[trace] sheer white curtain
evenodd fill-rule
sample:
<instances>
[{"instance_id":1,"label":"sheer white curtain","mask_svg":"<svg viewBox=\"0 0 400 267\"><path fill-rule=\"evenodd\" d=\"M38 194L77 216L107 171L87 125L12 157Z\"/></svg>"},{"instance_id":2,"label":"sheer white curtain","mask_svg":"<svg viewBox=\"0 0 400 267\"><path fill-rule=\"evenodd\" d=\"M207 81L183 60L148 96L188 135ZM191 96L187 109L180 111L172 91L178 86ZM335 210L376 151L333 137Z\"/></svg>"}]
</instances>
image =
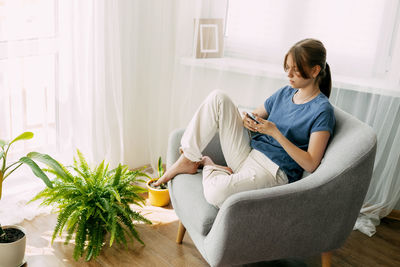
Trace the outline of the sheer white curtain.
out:
<instances>
[{"instance_id":1,"label":"sheer white curtain","mask_svg":"<svg viewBox=\"0 0 400 267\"><path fill-rule=\"evenodd\" d=\"M28 152L34 150L42 152L54 153L56 144L55 96L56 86L55 80L57 49L55 0L40 0L33 2L28 2L20 0L1 0L0 12L0 139L9 140L26 131L32 131L35 135L33 139L28 141L15 143L11 148L7 159L9 164L17 160ZM3 184L3 194L0 203L0 223L4 225L19 222L25 218L30 219L40 212L48 212L48 209L39 209L36 204L24 205L36 193L44 187L43 183L33 175L27 167L22 166L5 180Z\"/></svg>"},{"instance_id":2,"label":"sheer white curtain","mask_svg":"<svg viewBox=\"0 0 400 267\"><path fill-rule=\"evenodd\" d=\"M124 140L124 162L131 167L137 167L151 164L155 166L160 155L164 162L167 146L168 135L170 131L170 124L177 120L177 115L171 112L171 92L174 69L176 36L181 34L175 31L176 19L176 1L143 0L125 0L120 2L121 46L122 60L123 110Z\"/></svg>"},{"instance_id":3,"label":"sheer white curtain","mask_svg":"<svg viewBox=\"0 0 400 267\"><path fill-rule=\"evenodd\" d=\"M357 117L371 126L376 132L378 141L376 158L371 183L358 219L354 228L369 236L375 235L377 225L379 225L380 219L388 215L396 206L400 199L400 126L400 92L392 92L376 88L366 87L358 88L364 91L348 90L339 83L337 83L332 93L331 102Z\"/></svg>"},{"instance_id":4,"label":"sheer white curtain","mask_svg":"<svg viewBox=\"0 0 400 267\"><path fill-rule=\"evenodd\" d=\"M49 71L43 67L43 57L34 62L33 67L27 70L15 68L7 73L16 77L13 84L4 79L1 90L2 102L13 97L19 87L31 88L33 83L37 88L53 88L53 94L42 94L53 100L48 106L53 108L42 111L41 101L35 104L32 112L54 119L53 125L38 129L29 127L23 123L18 129L22 131L29 130L40 133L50 127L54 132L51 139L44 137L39 147L36 139L16 146L16 159L25 153L34 150L49 154L66 164L71 163L76 149L80 149L91 163L98 163L104 159L113 166L124 161L124 145L122 71L121 36L119 0L54 1L42 0L43 8L52 2L55 13L54 17L58 19L54 22L55 34L53 45L54 61ZM25 205L44 185L26 168L21 168L21 171L13 173L4 183L4 193L0 205L0 218L2 224L18 223L24 219L30 219L43 212L49 212L49 209L39 209L37 203ZM14 116L15 112L2 108L2 122L11 121L25 120ZM41 9L33 5L24 6L24 9L16 9L15 14L29 13L32 7L37 11L36 16L40 22ZM21 105L23 110L30 107L16 101L4 105L12 110ZM9 33L14 30L18 23L1 24ZM3 138L11 138L11 124L4 124L10 128L2 129L7 135ZM37 98L41 91L31 89L29 97ZM49 82L43 82L43 72L49 73ZM9 41L4 44L9 48L18 47ZM37 45L33 44L29 52L37 50ZM40 81L37 86L34 82L35 78ZM6 65L13 61L7 58ZM50 149L52 144L58 149ZM26 79L27 75L33 79Z\"/></svg>"},{"instance_id":5,"label":"sheer white curtain","mask_svg":"<svg viewBox=\"0 0 400 267\"><path fill-rule=\"evenodd\" d=\"M62 151L70 149L80 149L88 158L92 162L99 162L104 159L114 165L123 162L124 153L123 138L123 105L122 74L121 35L119 19L119 0L106 0L102 1L94 0L76 1L59 1L60 35L59 41L60 87L58 96L59 108L59 133L60 147Z\"/></svg>"},{"instance_id":6,"label":"sheer white curtain","mask_svg":"<svg viewBox=\"0 0 400 267\"><path fill-rule=\"evenodd\" d=\"M270 0L254 0L250 1L240 0L229 0L228 5L226 39L226 51L225 56L233 56L282 65L281 55L285 53L287 44L292 44L302 39L312 37L322 40L329 51L329 63L337 75L368 78L385 76L385 72L389 71L394 49L392 37L397 25L395 21L398 16L398 0L377 1L373 0L359 0L349 1L343 0L329 1L307 0L303 1L287 0L278 2Z\"/></svg>"}]
</instances>

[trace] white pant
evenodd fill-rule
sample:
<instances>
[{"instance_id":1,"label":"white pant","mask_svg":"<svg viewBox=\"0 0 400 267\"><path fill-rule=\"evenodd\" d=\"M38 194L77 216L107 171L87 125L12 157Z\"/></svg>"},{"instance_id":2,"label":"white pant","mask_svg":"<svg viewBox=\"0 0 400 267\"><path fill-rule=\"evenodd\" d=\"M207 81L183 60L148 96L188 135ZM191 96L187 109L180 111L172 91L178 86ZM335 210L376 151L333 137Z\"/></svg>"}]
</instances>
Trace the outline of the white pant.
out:
<instances>
[{"instance_id":1,"label":"white pant","mask_svg":"<svg viewBox=\"0 0 400 267\"><path fill-rule=\"evenodd\" d=\"M201 153L217 132L219 132L220 141L223 154L228 165L233 171L233 175L225 170L215 166L205 166L203 170L203 187L206 200L211 204L220 207L227 197L235 193L250 190L276 186L288 183L288 180L283 171L279 170L278 166L262 153L250 147L250 138L247 129L243 127L242 118L237 108L228 96L221 91L216 90L212 92L200 106L185 131L181 140L181 148L185 157L194 162L200 161L202 157Z\"/></svg>"}]
</instances>

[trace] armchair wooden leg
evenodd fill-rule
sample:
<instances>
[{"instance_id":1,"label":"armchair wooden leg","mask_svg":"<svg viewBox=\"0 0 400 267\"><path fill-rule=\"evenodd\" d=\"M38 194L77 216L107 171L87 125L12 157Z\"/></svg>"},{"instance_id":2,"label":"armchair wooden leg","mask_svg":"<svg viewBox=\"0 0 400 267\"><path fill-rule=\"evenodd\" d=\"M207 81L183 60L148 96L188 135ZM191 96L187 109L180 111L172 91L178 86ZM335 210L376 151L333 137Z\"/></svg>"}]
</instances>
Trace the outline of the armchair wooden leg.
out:
<instances>
[{"instance_id":1,"label":"armchair wooden leg","mask_svg":"<svg viewBox=\"0 0 400 267\"><path fill-rule=\"evenodd\" d=\"M179 222L178 232L177 234L176 243L181 244L185 233L186 231L186 229L181 222L180 220Z\"/></svg>"},{"instance_id":2,"label":"armchair wooden leg","mask_svg":"<svg viewBox=\"0 0 400 267\"><path fill-rule=\"evenodd\" d=\"M322 267L330 267L331 265L332 252L323 252L321 255L321 259Z\"/></svg>"}]
</instances>

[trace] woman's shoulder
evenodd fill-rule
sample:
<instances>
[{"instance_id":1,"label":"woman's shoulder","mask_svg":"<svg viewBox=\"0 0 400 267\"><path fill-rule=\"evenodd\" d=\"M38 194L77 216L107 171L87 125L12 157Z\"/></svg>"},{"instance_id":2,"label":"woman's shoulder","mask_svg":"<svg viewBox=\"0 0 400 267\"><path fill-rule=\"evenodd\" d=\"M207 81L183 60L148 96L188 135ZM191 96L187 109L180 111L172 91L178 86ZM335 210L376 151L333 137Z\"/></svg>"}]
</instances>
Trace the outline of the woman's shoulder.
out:
<instances>
[{"instance_id":1,"label":"woman's shoulder","mask_svg":"<svg viewBox=\"0 0 400 267\"><path fill-rule=\"evenodd\" d=\"M312 107L314 110L318 110L320 112L325 112L334 113L334 108L327 97L322 93L321 93L313 103Z\"/></svg>"}]
</instances>

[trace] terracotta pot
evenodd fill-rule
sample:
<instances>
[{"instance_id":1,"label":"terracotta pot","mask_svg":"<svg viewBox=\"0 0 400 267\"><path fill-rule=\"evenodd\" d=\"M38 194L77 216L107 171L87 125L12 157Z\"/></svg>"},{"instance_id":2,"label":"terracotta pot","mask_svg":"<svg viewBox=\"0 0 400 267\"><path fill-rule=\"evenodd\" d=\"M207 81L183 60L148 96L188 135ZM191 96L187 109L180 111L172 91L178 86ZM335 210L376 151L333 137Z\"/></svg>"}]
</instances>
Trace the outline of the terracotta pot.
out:
<instances>
[{"instance_id":1,"label":"terracotta pot","mask_svg":"<svg viewBox=\"0 0 400 267\"><path fill-rule=\"evenodd\" d=\"M4 226L3 229L12 228L20 230L24 233L24 236L20 239L16 241L9 243L0 243L0 267L18 267L22 265L25 261L24 259L26 244L26 233L25 229L19 226L12 225L10 226Z\"/></svg>"},{"instance_id":2,"label":"terracotta pot","mask_svg":"<svg viewBox=\"0 0 400 267\"><path fill-rule=\"evenodd\" d=\"M158 180L156 179L152 179L147 182L147 186L149 194L149 200L151 205L155 206L159 206L159 207L168 205L170 201L169 190L167 189L156 189L151 187L150 184L151 183L154 181Z\"/></svg>"}]
</instances>

